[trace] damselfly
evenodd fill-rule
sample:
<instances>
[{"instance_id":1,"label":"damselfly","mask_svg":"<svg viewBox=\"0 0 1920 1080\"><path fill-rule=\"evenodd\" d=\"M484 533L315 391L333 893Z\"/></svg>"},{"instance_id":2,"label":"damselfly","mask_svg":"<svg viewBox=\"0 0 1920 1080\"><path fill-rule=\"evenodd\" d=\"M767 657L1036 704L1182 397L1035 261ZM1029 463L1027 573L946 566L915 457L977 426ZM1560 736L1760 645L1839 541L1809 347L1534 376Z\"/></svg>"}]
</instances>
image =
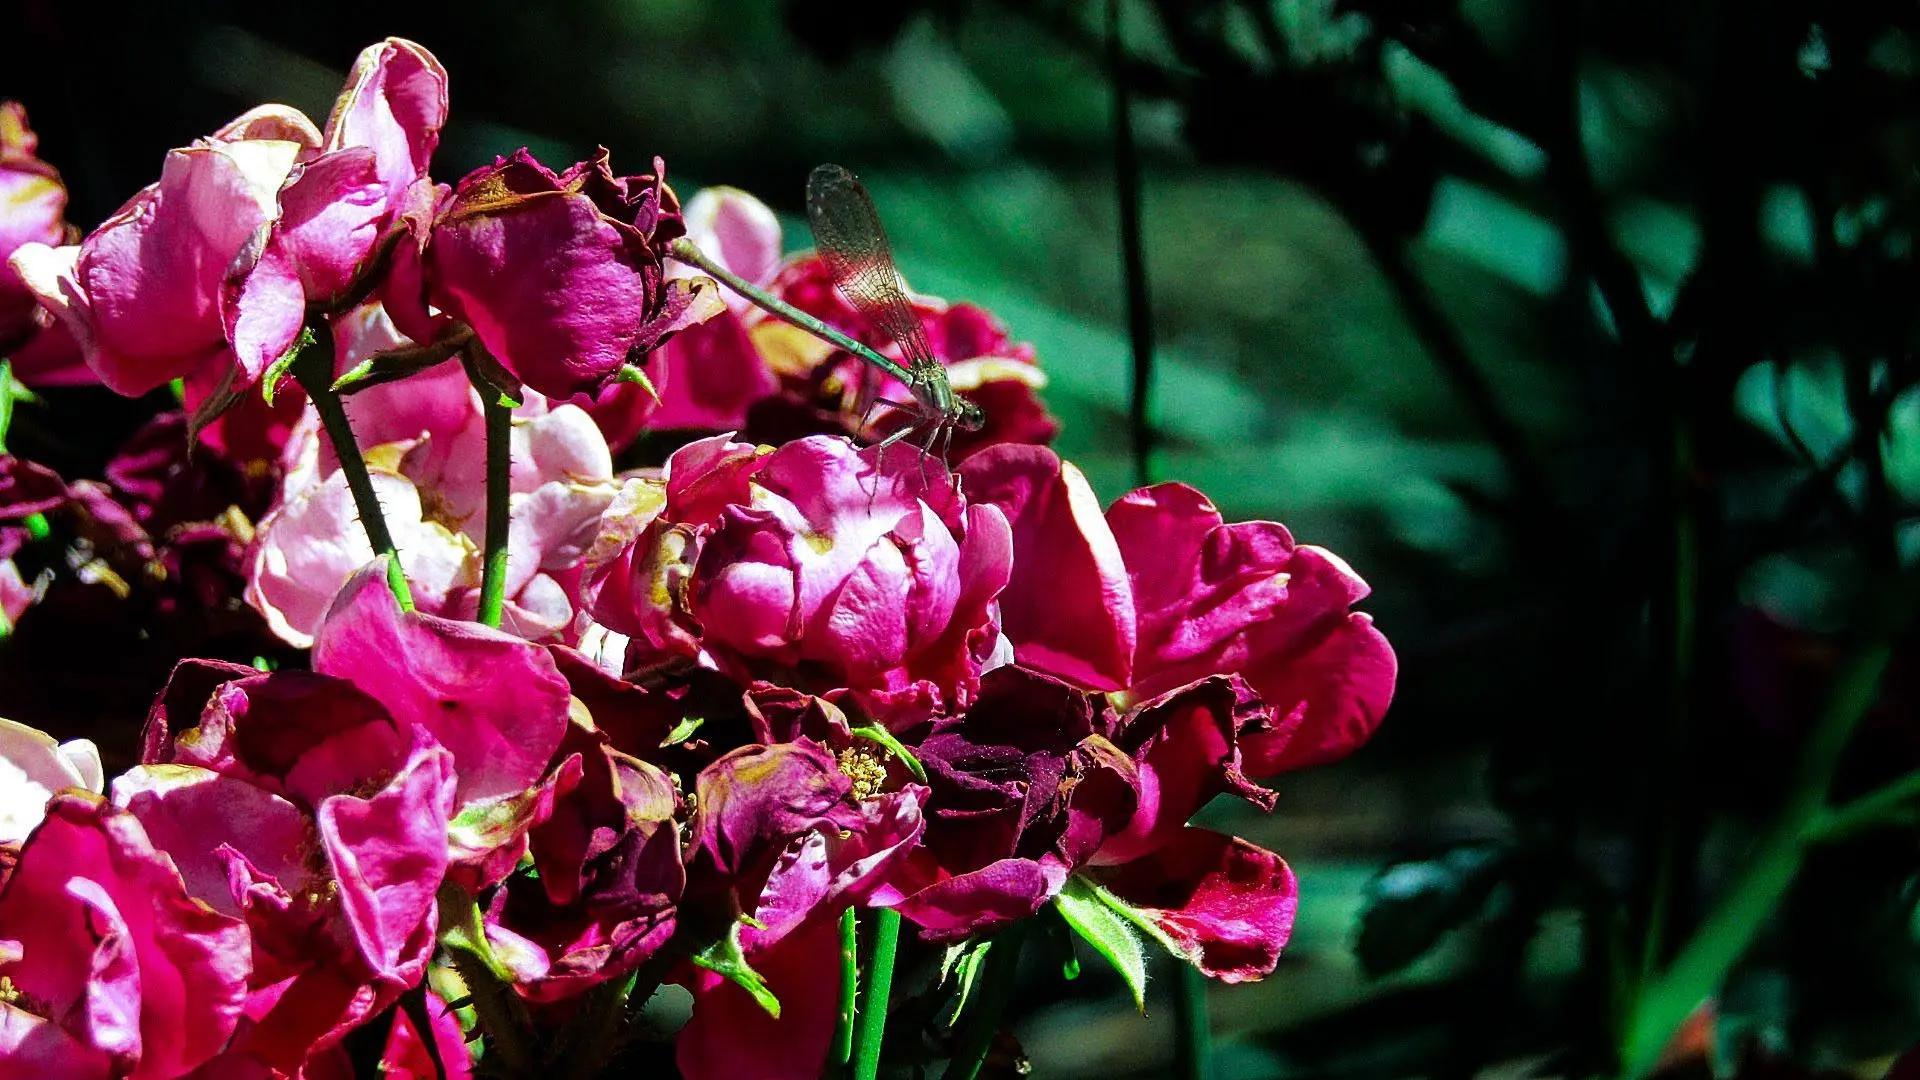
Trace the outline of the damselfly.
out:
<instances>
[{"instance_id":1,"label":"damselfly","mask_svg":"<svg viewBox=\"0 0 1920 1080\"><path fill-rule=\"evenodd\" d=\"M954 393L944 368L934 356L921 323L905 295L886 235L869 194L852 172L837 165L823 164L812 171L807 186L808 216L818 250L841 294L855 309L895 342L905 360L904 365L731 273L683 238L674 242L668 254L710 274L764 310L848 352L902 383L912 402L877 401L911 415L911 421L879 442L880 450L922 431L922 452L944 452L955 428L973 432L984 425L984 415L976 404Z\"/></svg>"}]
</instances>

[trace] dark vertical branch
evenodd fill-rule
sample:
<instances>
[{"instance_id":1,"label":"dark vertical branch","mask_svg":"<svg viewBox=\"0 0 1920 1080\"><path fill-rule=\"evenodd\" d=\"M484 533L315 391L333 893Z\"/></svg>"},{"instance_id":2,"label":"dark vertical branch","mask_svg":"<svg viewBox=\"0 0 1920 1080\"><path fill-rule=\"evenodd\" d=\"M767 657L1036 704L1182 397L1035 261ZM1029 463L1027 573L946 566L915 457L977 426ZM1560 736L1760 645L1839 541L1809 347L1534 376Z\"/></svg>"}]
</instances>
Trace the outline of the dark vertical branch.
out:
<instances>
[{"instance_id":1,"label":"dark vertical branch","mask_svg":"<svg viewBox=\"0 0 1920 1080\"><path fill-rule=\"evenodd\" d=\"M1115 180L1118 199L1128 327L1132 358L1132 377L1129 400L1129 432L1134 484L1143 486L1151 482L1154 439L1150 411L1154 363L1152 315L1141 227L1141 189L1138 157L1132 121L1128 69L1121 22L1121 0L1108 0L1106 7L1107 46L1113 98L1112 112ZM1177 1070L1182 1080L1205 1080L1210 1074L1211 1026L1204 978L1188 965L1176 960L1174 996Z\"/></svg>"},{"instance_id":2,"label":"dark vertical branch","mask_svg":"<svg viewBox=\"0 0 1920 1080\"><path fill-rule=\"evenodd\" d=\"M1132 359L1132 377L1129 400L1129 436L1135 485L1143 485L1151 481L1150 459L1154 443L1150 414L1150 402L1154 364L1152 318L1141 230L1141 190L1138 157L1132 121L1125 48L1121 28L1120 0L1108 0L1106 7L1107 40L1113 100L1112 110L1115 178L1118 200L1128 328Z\"/></svg>"}]
</instances>

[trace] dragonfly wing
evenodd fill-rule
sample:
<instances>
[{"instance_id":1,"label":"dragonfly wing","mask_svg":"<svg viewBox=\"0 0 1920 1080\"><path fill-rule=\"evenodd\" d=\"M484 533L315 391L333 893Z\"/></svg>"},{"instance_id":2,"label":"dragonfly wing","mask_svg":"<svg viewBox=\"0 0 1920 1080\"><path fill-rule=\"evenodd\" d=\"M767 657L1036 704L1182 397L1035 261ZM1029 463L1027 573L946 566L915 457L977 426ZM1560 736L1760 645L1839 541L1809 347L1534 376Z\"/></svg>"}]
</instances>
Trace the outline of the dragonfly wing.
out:
<instances>
[{"instance_id":1,"label":"dragonfly wing","mask_svg":"<svg viewBox=\"0 0 1920 1080\"><path fill-rule=\"evenodd\" d=\"M878 214L865 188L849 169L825 163L811 172L807 188L807 213L817 247L842 295L865 317L876 324L903 350L908 366L917 377L942 368L934 358L920 320L903 291L888 240Z\"/></svg>"}]
</instances>

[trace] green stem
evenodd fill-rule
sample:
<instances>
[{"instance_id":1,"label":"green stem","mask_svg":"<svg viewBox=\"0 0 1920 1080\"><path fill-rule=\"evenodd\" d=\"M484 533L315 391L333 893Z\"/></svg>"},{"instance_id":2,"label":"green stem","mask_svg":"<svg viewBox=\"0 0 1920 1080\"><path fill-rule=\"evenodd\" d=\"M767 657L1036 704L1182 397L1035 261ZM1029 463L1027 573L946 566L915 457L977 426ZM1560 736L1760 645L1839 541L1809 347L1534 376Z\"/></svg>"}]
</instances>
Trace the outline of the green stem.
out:
<instances>
[{"instance_id":1,"label":"green stem","mask_svg":"<svg viewBox=\"0 0 1920 1080\"><path fill-rule=\"evenodd\" d=\"M850 907L842 914L840 924L841 950L841 998L836 1030L832 1063L844 1067L852 1059L854 1039L854 1024L857 1013L857 1001L859 970L857 960L857 908Z\"/></svg>"},{"instance_id":2,"label":"green stem","mask_svg":"<svg viewBox=\"0 0 1920 1080\"><path fill-rule=\"evenodd\" d=\"M338 394L332 390L334 359L331 330L322 318L310 322L291 372L311 399L338 459L366 534L375 554L387 556L387 576L390 587L404 611L414 611L414 603L401 566L397 548L389 532L365 462Z\"/></svg>"},{"instance_id":3,"label":"green stem","mask_svg":"<svg viewBox=\"0 0 1920 1080\"><path fill-rule=\"evenodd\" d=\"M904 366L815 317L770 294L735 274L702 252L687 239L681 238L671 244L667 252L670 257L697 268L719 280L741 296L779 318L877 367L908 385L913 385L913 376Z\"/></svg>"},{"instance_id":4,"label":"green stem","mask_svg":"<svg viewBox=\"0 0 1920 1080\"><path fill-rule=\"evenodd\" d=\"M1759 932L1789 888L1799 868L1815 822L1822 820L1827 790L1854 727L1874 701L1877 684L1892 655L1891 634L1882 634L1852 657L1843 670L1803 756L1801 768L1784 810L1745 862L1743 871L1662 974L1651 981L1636 1001L1624 1041L1621 1063L1627 1077L1647 1077L1672 1035L1697 1006L1713 994Z\"/></svg>"},{"instance_id":5,"label":"green stem","mask_svg":"<svg viewBox=\"0 0 1920 1080\"><path fill-rule=\"evenodd\" d=\"M499 627L503 617L508 566L512 407L483 379L479 378L470 365L469 372L482 399L485 422L486 456L484 566L477 620L489 627Z\"/></svg>"},{"instance_id":6,"label":"green stem","mask_svg":"<svg viewBox=\"0 0 1920 1080\"><path fill-rule=\"evenodd\" d=\"M983 961L985 968L980 977L981 985L977 998L966 1016L955 1053L942 1080L975 1080L999 1030L1000 1021L1014 986L1027 927L1025 923L1016 923L996 936Z\"/></svg>"},{"instance_id":7,"label":"green stem","mask_svg":"<svg viewBox=\"0 0 1920 1080\"><path fill-rule=\"evenodd\" d=\"M558 1055L550 1055L549 1063L554 1075L562 1077L592 1077L600 1075L618 1047L621 1030L627 1015L627 1004L638 980L637 971L623 978L603 982L580 997L580 1007L562 1030Z\"/></svg>"},{"instance_id":8,"label":"green stem","mask_svg":"<svg viewBox=\"0 0 1920 1080\"><path fill-rule=\"evenodd\" d=\"M877 1080L887 1018L901 922L901 916L891 908L877 908L875 912L872 955L857 1015L857 1039L854 1051L854 1080Z\"/></svg>"},{"instance_id":9,"label":"green stem","mask_svg":"<svg viewBox=\"0 0 1920 1080\"><path fill-rule=\"evenodd\" d=\"M1187 962L1175 960L1174 966L1176 985L1174 989L1176 1073L1182 1080L1206 1080L1210 1075L1211 1049L1210 1015L1207 1002L1205 977Z\"/></svg>"},{"instance_id":10,"label":"green stem","mask_svg":"<svg viewBox=\"0 0 1920 1080\"><path fill-rule=\"evenodd\" d=\"M1808 843L1826 842L1843 838L1863 829L1882 824L1910 824L1914 819L1916 809L1913 804L1920 796L1920 769L1905 775L1822 815L1809 828L1805 837Z\"/></svg>"},{"instance_id":11,"label":"green stem","mask_svg":"<svg viewBox=\"0 0 1920 1080\"><path fill-rule=\"evenodd\" d=\"M438 940L466 988L491 1053L497 1053L510 1076L528 1075L536 1060L532 1025L524 1004L510 984L510 977L492 955L476 899L457 884L444 883L437 894L441 928Z\"/></svg>"}]
</instances>

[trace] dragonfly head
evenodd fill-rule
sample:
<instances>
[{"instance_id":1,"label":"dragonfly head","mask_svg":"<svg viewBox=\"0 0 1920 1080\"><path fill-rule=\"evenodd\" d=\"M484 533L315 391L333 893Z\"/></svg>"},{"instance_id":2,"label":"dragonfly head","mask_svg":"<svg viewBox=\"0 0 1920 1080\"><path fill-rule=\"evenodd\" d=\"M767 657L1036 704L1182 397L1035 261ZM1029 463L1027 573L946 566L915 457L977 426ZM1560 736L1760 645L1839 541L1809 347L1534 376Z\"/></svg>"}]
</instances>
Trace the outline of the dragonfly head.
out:
<instances>
[{"instance_id":1,"label":"dragonfly head","mask_svg":"<svg viewBox=\"0 0 1920 1080\"><path fill-rule=\"evenodd\" d=\"M953 400L952 418L955 425L968 432L978 431L984 426L985 420L984 413L980 406L971 400L956 395Z\"/></svg>"}]
</instances>

